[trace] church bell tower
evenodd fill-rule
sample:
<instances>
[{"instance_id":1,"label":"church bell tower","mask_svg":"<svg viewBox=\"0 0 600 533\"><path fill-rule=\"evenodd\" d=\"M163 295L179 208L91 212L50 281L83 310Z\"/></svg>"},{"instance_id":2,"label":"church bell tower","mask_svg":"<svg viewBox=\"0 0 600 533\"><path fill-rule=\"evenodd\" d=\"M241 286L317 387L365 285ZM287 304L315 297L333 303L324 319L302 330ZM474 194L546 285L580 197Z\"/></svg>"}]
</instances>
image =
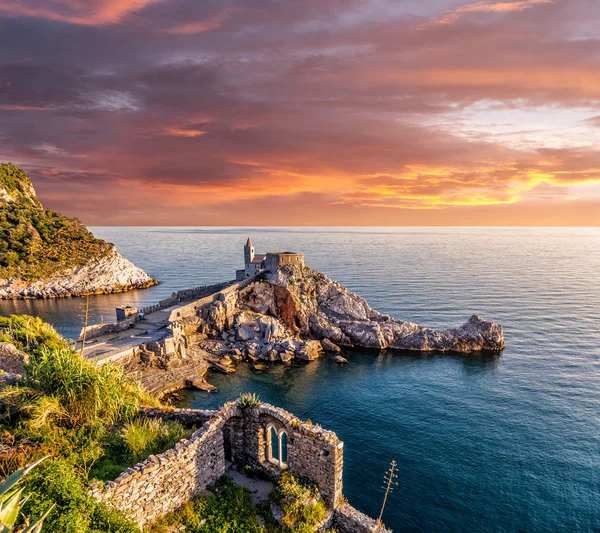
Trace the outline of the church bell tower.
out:
<instances>
[{"instance_id":1,"label":"church bell tower","mask_svg":"<svg viewBox=\"0 0 600 533\"><path fill-rule=\"evenodd\" d=\"M247 268L251 263L254 258L255 252L254 247L249 237L246 244L244 247L244 255L245 267Z\"/></svg>"}]
</instances>

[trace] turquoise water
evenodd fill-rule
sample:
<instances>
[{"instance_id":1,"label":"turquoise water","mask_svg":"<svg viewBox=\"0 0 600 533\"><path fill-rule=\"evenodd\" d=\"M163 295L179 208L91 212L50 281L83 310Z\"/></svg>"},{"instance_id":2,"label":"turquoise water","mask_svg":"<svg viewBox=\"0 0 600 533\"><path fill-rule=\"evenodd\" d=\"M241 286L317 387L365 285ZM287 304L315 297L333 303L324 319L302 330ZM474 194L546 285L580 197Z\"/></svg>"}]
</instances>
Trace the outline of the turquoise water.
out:
<instances>
[{"instance_id":1,"label":"turquoise water","mask_svg":"<svg viewBox=\"0 0 600 533\"><path fill-rule=\"evenodd\" d=\"M395 316L438 328L461 324L474 312L504 324L507 348L500 356L468 357L357 352L345 353L351 364L340 368L327 358L297 367L276 366L266 374L253 374L243 365L231 376L210 375L220 393L186 393L185 405L215 407L247 391L335 431L345 443L345 494L352 504L371 515L377 515L382 501L381 479L392 458L399 462L399 486L390 498L383 519L396 531L500 531L505 532L600 531L600 233L600 229L584 228L523 229L519 228L296 228L292 229L166 228L93 228L97 235L116 243L121 252L164 283L150 290L93 298L92 317L111 317L118 303L151 303L181 288L231 278L242 261L242 245L250 234L258 252L291 248L305 253L307 265L321 270L368 299L372 307ZM0 312L31 312L53 321L63 333L74 336L81 325L82 299L47 302L0 302Z\"/></svg>"}]
</instances>

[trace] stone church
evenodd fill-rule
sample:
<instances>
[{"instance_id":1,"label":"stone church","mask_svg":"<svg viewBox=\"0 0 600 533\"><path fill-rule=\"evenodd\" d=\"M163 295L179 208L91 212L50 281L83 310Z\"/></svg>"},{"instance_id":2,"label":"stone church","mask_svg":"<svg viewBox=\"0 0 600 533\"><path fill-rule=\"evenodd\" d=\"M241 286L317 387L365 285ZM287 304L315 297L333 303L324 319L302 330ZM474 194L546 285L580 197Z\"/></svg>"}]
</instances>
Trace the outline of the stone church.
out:
<instances>
[{"instance_id":1,"label":"stone church","mask_svg":"<svg viewBox=\"0 0 600 533\"><path fill-rule=\"evenodd\" d=\"M275 271L282 266L289 264L295 264L304 267L304 259L303 254L292 252L269 252L265 254L256 254L252 241L248 237L244 250L244 269L236 270L236 280L240 281L253 276L263 271Z\"/></svg>"}]
</instances>

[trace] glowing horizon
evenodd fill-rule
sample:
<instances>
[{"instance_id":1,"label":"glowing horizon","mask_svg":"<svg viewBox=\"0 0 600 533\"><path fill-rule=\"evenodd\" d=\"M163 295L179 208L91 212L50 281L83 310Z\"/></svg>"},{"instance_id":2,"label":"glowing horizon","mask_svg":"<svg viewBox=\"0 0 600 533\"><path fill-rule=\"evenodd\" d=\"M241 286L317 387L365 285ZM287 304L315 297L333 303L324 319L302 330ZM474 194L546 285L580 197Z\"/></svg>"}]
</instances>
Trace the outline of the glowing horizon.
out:
<instances>
[{"instance_id":1,"label":"glowing horizon","mask_svg":"<svg viewBox=\"0 0 600 533\"><path fill-rule=\"evenodd\" d=\"M600 15L586 0L351 0L257 3L246 0L93 0L85 5L77 0L0 0L0 160L22 166L30 175L43 204L92 225L299 226L398 225L539 226L600 225Z\"/></svg>"}]
</instances>

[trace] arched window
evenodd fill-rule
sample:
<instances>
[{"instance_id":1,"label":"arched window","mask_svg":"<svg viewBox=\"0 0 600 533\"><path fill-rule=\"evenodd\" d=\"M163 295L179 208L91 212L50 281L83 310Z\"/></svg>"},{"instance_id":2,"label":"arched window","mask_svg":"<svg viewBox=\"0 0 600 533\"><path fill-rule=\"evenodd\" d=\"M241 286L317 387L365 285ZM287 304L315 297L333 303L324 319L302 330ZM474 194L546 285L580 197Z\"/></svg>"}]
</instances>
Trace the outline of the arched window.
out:
<instances>
[{"instance_id":1,"label":"arched window","mask_svg":"<svg viewBox=\"0 0 600 533\"><path fill-rule=\"evenodd\" d=\"M288 439L286 431L282 431L279 435L280 456L281 460L280 464L281 466L286 465L288 460L287 455L288 457L287 449Z\"/></svg>"},{"instance_id":2,"label":"arched window","mask_svg":"<svg viewBox=\"0 0 600 533\"><path fill-rule=\"evenodd\" d=\"M266 454L268 461L282 468L287 467L288 453L288 436L286 431L284 430L277 431L273 425L267 426L266 447L267 447Z\"/></svg>"},{"instance_id":3,"label":"arched window","mask_svg":"<svg viewBox=\"0 0 600 533\"><path fill-rule=\"evenodd\" d=\"M278 464L280 459L279 446L279 438L277 433L274 427L270 425L269 432L269 438L270 444L269 457L271 461Z\"/></svg>"}]
</instances>

